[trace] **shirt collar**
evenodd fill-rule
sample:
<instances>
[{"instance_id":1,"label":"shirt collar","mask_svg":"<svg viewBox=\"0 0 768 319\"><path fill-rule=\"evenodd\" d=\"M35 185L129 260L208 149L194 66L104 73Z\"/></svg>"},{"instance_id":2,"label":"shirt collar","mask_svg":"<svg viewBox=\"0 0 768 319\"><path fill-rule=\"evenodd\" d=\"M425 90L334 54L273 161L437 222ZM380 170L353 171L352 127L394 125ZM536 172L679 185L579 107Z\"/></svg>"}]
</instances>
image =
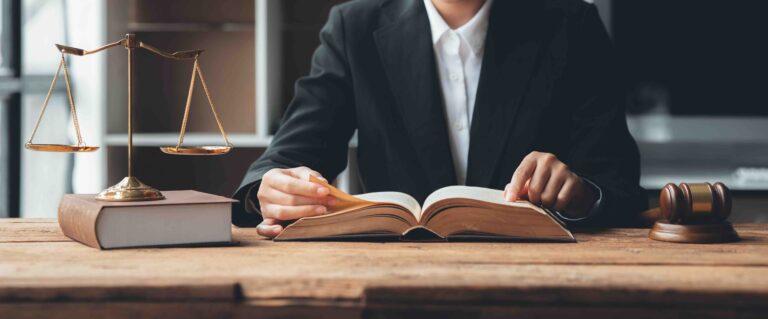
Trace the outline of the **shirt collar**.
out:
<instances>
[{"instance_id":1,"label":"shirt collar","mask_svg":"<svg viewBox=\"0 0 768 319\"><path fill-rule=\"evenodd\" d=\"M490 11L492 0L487 0L480 9L470 21L455 30L470 46L475 54L481 53L484 47L488 26ZM423 0L425 5L430 24L432 36L433 44L437 43L443 35L451 29L439 13L431 0Z\"/></svg>"}]
</instances>

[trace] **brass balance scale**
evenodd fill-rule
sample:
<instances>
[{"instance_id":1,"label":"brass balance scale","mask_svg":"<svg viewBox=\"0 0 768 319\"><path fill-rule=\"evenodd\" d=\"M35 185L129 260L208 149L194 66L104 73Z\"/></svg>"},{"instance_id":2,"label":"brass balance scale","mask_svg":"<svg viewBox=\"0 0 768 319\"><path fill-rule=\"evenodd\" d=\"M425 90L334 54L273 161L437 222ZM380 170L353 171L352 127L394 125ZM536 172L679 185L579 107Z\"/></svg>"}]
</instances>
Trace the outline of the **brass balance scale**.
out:
<instances>
[{"instance_id":1,"label":"brass balance scale","mask_svg":"<svg viewBox=\"0 0 768 319\"><path fill-rule=\"evenodd\" d=\"M198 59L203 50L193 50L168 53L137 40L134 34L127 34L123 39L92 50L87 50L56 44L61 54L61 59L29 140L24 146L32 151L77 153L82 152L94 152L100 148L96 146L88 146L84 141L81 134L66 64L65 54L80 56L90 55L114 47L121 46L127 49L128 71L128 176L117 184L108 188L97 195L96 199L104 201L143 201L164 199L163 194L158 190L143 183L133 176L132 159L133 148L132 75L132 62L134 49L141 48L164 58L181 61L188 60L194 60L192 74L180 131L177 144L173 146L161 147L162 152L172 155L223 155L228 153L233 147L229 140L217 113L202 73ZM32 142L35 136L62 68L64 69L64 76L74 127L76 132L77 144L73 145L49 144L40 144ZM212 112L224 141L224 146L208 146L186 147L183 144L195 83L197 77L199 77Z\"/></svg>"}]
</instances>

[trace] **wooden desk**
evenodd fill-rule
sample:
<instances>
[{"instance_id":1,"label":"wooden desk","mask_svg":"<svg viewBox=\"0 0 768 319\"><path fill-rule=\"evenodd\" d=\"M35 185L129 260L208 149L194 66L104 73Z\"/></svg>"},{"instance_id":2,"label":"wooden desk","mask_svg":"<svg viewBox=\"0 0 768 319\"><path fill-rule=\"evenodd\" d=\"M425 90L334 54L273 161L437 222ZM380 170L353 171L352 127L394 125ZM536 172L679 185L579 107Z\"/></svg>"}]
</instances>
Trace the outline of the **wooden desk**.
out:
<instances>
[{"instance_id":1,"label":"wooden desk","mask_svg":"<svg viewBox=\"0 0 768 319\"><path fill-rule=\"evenodd\" d=\"M100 318L172 317L205 318L276 317L348 318L422 317L615 318L677 318L681 317L768 318L768 225L745 225L737 227L744 240L736 244L710 245L685 245L656 242L647 239L647 229L622 229L577 233L578 244L504 243L275 243L258 237L253 229L234 229L234 236L242 246L219 248L96 250L63 238L54 220L0 220L0 318Z\"/></svg>"}]
</instances>

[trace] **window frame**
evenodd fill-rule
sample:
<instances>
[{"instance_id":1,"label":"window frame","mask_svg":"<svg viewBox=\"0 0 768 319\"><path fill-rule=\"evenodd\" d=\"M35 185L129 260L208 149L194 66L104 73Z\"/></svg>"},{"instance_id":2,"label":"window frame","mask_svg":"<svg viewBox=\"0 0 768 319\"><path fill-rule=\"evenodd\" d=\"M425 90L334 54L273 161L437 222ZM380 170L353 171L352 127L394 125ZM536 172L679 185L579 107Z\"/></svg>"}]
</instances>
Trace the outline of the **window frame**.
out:
<instances>
[{"instance_id":1,"label":"window frame","mask_svg":"<svg viewBox=\"0 0 768 319\"><path fill-rule=\"evenodd\" d=\"M0 217L19 217L20 211L21 136L21 96L23 89L23 85L21 77L21 0L2 0L2 15L3 31L0 36L0 40L4 44L3 58L10 63L0 69L0 98L4 101L2 109L4 122L0 128L3 132L2 136L4 141L0 146L7 155L7 161L0 167L6 177L0 183L5 183L4 187L7 191L0 195Z\"/></svg>"}]
</instances>

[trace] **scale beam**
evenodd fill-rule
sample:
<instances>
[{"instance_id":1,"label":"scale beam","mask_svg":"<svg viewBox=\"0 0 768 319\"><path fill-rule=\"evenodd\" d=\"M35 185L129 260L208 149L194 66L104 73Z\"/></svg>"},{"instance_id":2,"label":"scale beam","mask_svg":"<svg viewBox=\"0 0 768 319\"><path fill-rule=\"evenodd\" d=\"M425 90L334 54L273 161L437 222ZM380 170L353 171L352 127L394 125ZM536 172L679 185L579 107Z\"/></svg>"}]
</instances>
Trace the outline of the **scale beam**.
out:
<instances>
[{"instance_id":1,"label":"scale beam","mask_svg":"<svg viewBox=\"0 0 768 319\"><path fill-rule=\"evenodd\" d=\"M179 51L171 53L167 53L152 46L143 42L139 42L139 47L147 50L155 54L169 59L182 60L192 60L197 58L204 50L197 50Z\"/></svg>"},{"instance_id":2,"label":"scale beam","mask_svg":"<svg viewBox=\"0 0 768 319\"><path fill-rule=\"evenodd\" d=\"M124 44L125 39L118 41L103 46L92 50L86 50L59 44L55 44L61 53L75 55L79 56L83 56L96 53L113 47L119 46Z\"/></svg>"}]
</instances>

